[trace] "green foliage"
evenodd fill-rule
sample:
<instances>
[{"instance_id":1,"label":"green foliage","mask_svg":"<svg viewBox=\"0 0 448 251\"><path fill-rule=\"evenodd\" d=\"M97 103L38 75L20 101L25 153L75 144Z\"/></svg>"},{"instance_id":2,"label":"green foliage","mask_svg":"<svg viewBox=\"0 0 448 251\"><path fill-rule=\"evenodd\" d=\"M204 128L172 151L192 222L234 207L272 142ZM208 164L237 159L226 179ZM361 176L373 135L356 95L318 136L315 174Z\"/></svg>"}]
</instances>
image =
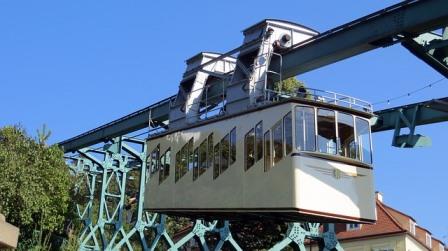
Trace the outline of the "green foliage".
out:
<instances>
[{"instance_id":1,"label":"green foliage","mask_svg":"<svg viewBox=\"0 0 448 251\"><path fill-rule=\"evenodd\" d=\"M282 91L288 93L296 93L297 91L300 87L304 87L306 88L304 83L298 80L294 77L292 77L285 80L284 79L280 85L280 82L276 83L275 88L274 86L275 91Z\"/></svg>"},{"instance_id":2,"label":"green foliage","mask_svg":"<svg viewBox=\"0 0 448 251\"><path fill-rule=\"evenodd\" d=\"M63 158L63 151L56 146L45 147L45 141L48 137L48 132L44 133L42 139L38 142L27 135L25 131L18 126L8 126L0 129L0 210L6 217L9 222L20 228L20 243L30 243L36 231L40 233L53 233L62 232L64 221L68 212L72 182L68 169Z\"/></svg>"}]
</instances>

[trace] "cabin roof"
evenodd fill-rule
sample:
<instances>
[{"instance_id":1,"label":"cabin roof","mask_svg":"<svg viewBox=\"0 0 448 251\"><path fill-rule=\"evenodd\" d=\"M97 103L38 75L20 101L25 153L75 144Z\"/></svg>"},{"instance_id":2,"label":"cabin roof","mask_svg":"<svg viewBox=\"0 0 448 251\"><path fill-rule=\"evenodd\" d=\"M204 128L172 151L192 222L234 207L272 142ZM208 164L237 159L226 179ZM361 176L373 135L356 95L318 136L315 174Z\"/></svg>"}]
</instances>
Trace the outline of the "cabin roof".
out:
<instances>
[{"instance_id":1,"label":"cabin roof","mask_svg":"<svg viewBox=\"0 0 448 251\"><path fill-rule=\"evenodd\" d=\"M242 31L244 35L245 34L250 31L259 27L263 26L267 24L280 24L284 25L287 24L291 28L296 31L301 32L313 33L313 34L318 36L319 32L313 29L303 25L293 22L285 20L268 18L270 19L264 19L257 23L246 28Z\"/></svg>"}]
</instances>

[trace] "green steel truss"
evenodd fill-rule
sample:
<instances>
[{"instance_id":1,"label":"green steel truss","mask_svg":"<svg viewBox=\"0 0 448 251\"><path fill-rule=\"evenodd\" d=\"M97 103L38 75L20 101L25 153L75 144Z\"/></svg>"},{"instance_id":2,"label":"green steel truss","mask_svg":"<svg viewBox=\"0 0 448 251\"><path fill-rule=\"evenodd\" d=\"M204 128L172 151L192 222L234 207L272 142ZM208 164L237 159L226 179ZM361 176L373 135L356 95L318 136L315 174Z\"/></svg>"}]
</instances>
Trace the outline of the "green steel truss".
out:
<instances>
[{"instance_id":1,"label":"green steel truss","mask_svg":"<svg viewBox=\"0 0 448 251\"><path fill-rule=\"evenodd\" d=\"M237 251L242 250L231 234L229 221L223 220L217 220L210 222L198 219L194 219L188 233L174 243L167 230L167 215L154 214L144 211L143 204L145 189L145 184L149 178L146 162L147 151L145 141L136 139L123 137L118 137L105 144L99 149L84 148L77 151L78 156L66 158L72 172L79 177L77 187L78 194L76 207L79 218L83 224L83 228L79 235L80 250L165 250L175 251L181 249L195 240L202 250L220 250L226 242ZM305 250L305 239L318 241L321 250L342 250L336 238L332 224L328 225L328 230L323 232L320 223L290 223L284 239L268 250L275 251L282 250L287 246L292 245L301 250ZM217 236L217 243L211 248L205 238L206 234L213 234ZM134 210L129 210L130 198L135 199ZM138 181L138 187L129 185L131 181Z\"/></svg>"}]
</instances>

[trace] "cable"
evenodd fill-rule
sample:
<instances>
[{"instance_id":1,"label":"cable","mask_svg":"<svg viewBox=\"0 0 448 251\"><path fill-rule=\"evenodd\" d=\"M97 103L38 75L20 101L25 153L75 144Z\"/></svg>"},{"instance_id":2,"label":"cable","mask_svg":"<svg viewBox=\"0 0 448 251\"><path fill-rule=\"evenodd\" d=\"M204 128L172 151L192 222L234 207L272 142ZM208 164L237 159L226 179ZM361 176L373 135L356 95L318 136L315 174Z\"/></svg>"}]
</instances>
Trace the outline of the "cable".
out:
<instances>
[{"instance_id":1,"label":"cable","mask_svg":"<svg viewBox=\"0 0 448 251\"><path fill-rule=\"evenodd\" d=\"M446 80L446 78L442 78L438 80L437 80L426 85L422 87L406 93L395 97L389 98L385 100L376 102L371 105L376 105L385 103L390 104L391 101L393 101L406 97L408 97L416 93L424 90L425 89L430 88L445 80Z\"/></svg>"}]
</instances>

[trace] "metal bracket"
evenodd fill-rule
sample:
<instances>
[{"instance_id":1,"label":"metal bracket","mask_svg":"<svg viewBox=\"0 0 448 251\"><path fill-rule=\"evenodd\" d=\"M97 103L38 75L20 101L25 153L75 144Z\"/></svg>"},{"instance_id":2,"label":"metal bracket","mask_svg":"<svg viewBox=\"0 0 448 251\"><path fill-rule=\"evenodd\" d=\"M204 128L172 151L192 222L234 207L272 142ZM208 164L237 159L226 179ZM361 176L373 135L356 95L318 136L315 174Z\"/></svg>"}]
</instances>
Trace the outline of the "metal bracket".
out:
<instances>
[{"instance_id":1,"label":"metal bracket","mask_svg":"<svg viewBox=\"0 0 448 251\"><path fill-rule=\"evenodd\" d=\"M396 116L395 128L393 137L392 142L392 146L403 148L409 148L431 146L431 139L425 136L419 134L415 134L416 120L419 111L419 107L418 105L413 108L412 114L412 118L408 119L403 112L403 109L401 108L397 110L398 116ZM409 130L409 134L400 134L401 130L401 123L404 123Z\"/></svg>"},{"instance_id":2,"label":"metal bracket","mask_svg":"<svg viewBox=\"0 0 448 251\"><path fill-rule=\"evenodd\" d=\"M319 229L321 228L319 223L297 223L289 223L287 232L285 238L270 249L270 251L278 251L282 250L286 247L293 243L298 247L300 251L306 251L305 242L306 239L311 240L316 240L321 243L320 250L325 251L330 251L334 250L339 251L343 251L342 247L339 243L336 237L333 224L329 224L326 232L321 233Z\"/></svg>"}]
</instances>

